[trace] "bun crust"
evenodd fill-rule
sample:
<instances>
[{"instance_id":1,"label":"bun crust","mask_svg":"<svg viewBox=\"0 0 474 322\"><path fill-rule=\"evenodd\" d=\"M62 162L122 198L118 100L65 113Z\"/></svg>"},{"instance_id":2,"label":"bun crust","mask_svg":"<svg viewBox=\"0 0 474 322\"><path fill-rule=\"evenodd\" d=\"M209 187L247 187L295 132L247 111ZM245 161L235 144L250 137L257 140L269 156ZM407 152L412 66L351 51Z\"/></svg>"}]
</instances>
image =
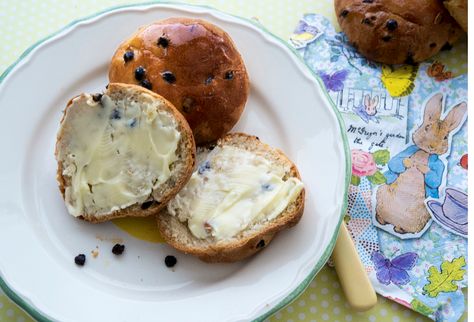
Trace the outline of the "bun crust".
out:
<instances>
[{"instance_id":1,"label":"bun crust","mask_svg":"<svg viewBox=\"0 0 474 322\"><path fill-rule=\"evenodd\" d=\"M434 55L444 48L449 48L459 37L462 33L461 29L445 8L441 1L435 0L416 1L410 0L377 0L369 1L335 0L335 8L338 21L341 28L346 34L349 40L358 51L370 60L388 64L414 63L423 61Z\"/></svg>"},{"instance_id":2,"label":"bun crust","mask_svg":"<svg viewBox=\"0 0 474 322\"><path fill-rule=\"evenodd\" d=\"M146 86L151 85L151 90L161 95L171 102L185 117L193 132L197 144L214 141L223 136L237 123L243 111L249 92L248 76L244 63L231 38L220 28L203 20L186 18L170 18L142 27L132 36L120 45L113 57L109 69L109 82L119 82ZM135 71L140 65L146 70L142 80L136 78ZM132 52L133 58L128 60L123 57L128 52Z\"/></svg>"},{"instance_id":3,"label":"bun crust","mask_svg":"<svg viewBox=\"0 0 474 322\"><path fill-rule=\"evenodd\" d=\"M456 20L466 33L468 30L468 0L445 0L444 2L443 0L443 5L447 8L452 17Z\"/></svg>"}]
</instances>

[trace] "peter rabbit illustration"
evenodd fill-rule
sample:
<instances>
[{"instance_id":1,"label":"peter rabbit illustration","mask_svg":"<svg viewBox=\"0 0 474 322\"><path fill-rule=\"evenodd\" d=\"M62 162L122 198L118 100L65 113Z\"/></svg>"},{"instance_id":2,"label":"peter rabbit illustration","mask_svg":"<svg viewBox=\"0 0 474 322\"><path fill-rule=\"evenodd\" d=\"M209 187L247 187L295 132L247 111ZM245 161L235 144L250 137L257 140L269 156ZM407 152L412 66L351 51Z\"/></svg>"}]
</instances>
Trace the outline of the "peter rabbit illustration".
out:
<instances>
[{"instance_id":1,"label":"peter rabbit illustration","mask_svg":"<svg viewBox=\"0 0 474 322\"><path fill-rule=\"evenodd\" d=\"M354 108L354 112L365 122L367 123L371 120L377 123L379 123L379 122L376 116L377 112L377 108L379 101L379 96L376 95L373 99L368 93L364 97L364 104Z\"/></svg>"},{"instance_id":2,"label":"peter rabbit illustration","mask_svg":"<svg viewBox=\"0 0 474 322\"><path fill-rule=\"evenodd\" d=\"M439 92L428 100L424 113L423 122L413 133L412 137L414 145L410 146L390 160L388 164L389 169L385 174L387 182L379 187L376 194L377 201L376 206L376 219L381 225L392 224L395 232L402 234L407 233L420 233L431 218L427 210L424 201L427 197L438 198L439 194L438 189L445 177L445 163L439 158L449 151L450 137L463 123L467 109L466 103L462 102L451 109L445 118L441 120L443 95Z\"/></svg>"}]
</instances>

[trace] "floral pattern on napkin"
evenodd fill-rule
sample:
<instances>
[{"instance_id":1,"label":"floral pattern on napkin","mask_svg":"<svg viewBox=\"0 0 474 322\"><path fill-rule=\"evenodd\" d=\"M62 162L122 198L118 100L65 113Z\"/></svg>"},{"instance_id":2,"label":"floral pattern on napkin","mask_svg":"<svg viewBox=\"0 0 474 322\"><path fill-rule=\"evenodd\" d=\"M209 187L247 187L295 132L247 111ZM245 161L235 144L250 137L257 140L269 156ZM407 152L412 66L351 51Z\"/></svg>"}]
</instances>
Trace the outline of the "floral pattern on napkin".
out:
<instances>
[{"instance_id":1,"label":"floral pattern on napkin","mask_svg":"<svg viewBox=\"0 0 474 322\"><path fill-rule=\"evenodd\" d=\"M346 130L351 148L353 169L349 194L348 209L345 221L353 238L362 261L377 292L386 297L438 321L458 321L464 310L464 296L461 289L467 286L467 235L461 234L467 225L467 204L462 204L467 191L467 121L460 108L457 116L459 122L449 138L448 152L444 155L430 158L430 167L419 165L423 172L435 171L440 177L435 177L440 184L434 191L427 188L425 204L431 217L420 232L407 237L403 232L391 231L373 223L377 189L391 182L390 169L398 156L403 164L403 155L415 154L416 148L406 151L413 145L412 134L426 118L425 109L430 99L440 93L443 98L441 116L445 116L456 105L467 100L467 76L463 75L456 77L439 61L429 61L415 66L409 65L391 66L374 63L367 60L350 45L343 33L337 33L325 17L315 14L307 14L302 18L290 40L312 70L320 76L333 102L344 118ZM466 220L449 226L450 220L462 221L465 215ZM435 205L428 204L430 199ZM450 201L452 206L446 207Z\"/></svg>"}]
</instances>

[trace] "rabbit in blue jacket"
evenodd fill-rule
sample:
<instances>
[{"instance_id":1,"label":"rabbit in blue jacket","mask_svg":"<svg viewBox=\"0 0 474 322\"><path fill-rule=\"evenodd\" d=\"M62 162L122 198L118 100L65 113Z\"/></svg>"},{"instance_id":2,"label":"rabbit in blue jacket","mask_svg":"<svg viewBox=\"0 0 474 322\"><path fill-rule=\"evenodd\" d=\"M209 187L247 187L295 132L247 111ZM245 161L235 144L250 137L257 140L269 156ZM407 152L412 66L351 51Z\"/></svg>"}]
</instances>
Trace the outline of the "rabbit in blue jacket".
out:
<instances>
[{"instance_id":1,"label":"rabbit in blue jacket","mask_svg":"<svg viewBox=\"0 0 474 322\"><path fill-rule=\"evenodd\" d=\"M452 132L459 127L465 118L465 114L467 110L467 105L464 101L452 108L445 118L441 120L443 96L439 93L433 96L428 100L424 113L423 122L412 135L414 144L408 147L390 160L388 164L388 171L384 174L388 182L377 189L376 220L381 224L393 224L395 232L402 234L421 232L430 219L430 215L426 208L424 201L427 197L439 198L439 188L445 175L445 165L438 157L448 152L449 146L449 137Z\"/></svg>"}]
</instances>

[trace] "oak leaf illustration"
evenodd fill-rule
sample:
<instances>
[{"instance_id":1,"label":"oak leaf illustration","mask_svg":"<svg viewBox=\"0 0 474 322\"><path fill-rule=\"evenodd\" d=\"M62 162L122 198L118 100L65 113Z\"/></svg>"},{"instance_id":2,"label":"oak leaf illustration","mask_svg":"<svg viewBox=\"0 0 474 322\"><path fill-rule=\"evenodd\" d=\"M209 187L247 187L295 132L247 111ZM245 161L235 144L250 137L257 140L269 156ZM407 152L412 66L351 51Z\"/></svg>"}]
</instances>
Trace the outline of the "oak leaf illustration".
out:
<instances>
[{"instance_id":1,"label":"oak leaf illustration","mask_svg":"<svg viewBox=\"0 0 474 322\"><path fill-rule=\"evenodd\" d=\"M466 270L461 268L466 265L465 259L462 255L461 257L453 259L451 262L447 260L442 262L440 272L436 266L431 266L428 271L429 275L427 279L429 282L423 287L424 293L431 297L436 297L441 292L452 292L458 290L458 285L454 282L463 280L464 275Z\"/></svg>"}]
</instances>

